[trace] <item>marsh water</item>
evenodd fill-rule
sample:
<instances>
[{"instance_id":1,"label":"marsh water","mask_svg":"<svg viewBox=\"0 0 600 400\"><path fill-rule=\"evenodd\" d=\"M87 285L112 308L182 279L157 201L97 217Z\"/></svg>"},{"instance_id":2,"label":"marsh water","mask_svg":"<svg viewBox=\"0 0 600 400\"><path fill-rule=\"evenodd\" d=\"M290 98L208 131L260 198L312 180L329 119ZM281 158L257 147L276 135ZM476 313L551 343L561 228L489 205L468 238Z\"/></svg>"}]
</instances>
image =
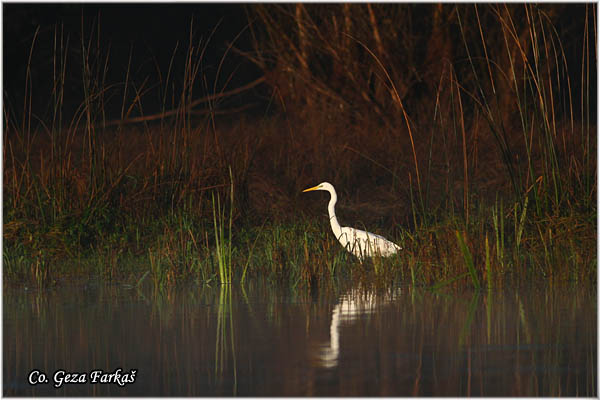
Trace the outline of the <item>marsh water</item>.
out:
<instances>
[{"instance_id":1,"label":"marsh water","mask_svg":"<svg viewBox=\"0 0 600 400\"><path fill-rule=\"evenodd\" d=\"M397 286L383 290L349 285L311 291L274 288L269 285L195 286L163 291L93 283L42 290L7 288L3 293L3 395L71 395L216 396L227 395L280 396L597 396L597 305L595 289L571 288L528 288L487 291L434 291L423 288Z\"/></svg>"}]
</instances>

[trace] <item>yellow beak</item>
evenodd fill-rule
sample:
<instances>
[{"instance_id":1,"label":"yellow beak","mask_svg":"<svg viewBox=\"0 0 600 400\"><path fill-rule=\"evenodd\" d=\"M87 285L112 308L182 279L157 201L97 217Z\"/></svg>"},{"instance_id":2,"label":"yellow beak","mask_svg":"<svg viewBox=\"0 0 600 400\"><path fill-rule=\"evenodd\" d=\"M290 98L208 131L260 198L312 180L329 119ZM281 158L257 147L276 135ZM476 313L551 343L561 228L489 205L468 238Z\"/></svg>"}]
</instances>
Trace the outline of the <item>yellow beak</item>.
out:
<instances>
[{"instance_id":1,"label":"yellow beak","mask_svg":"<svg viewBox=\"0 0 600 400\"><path fill-rule=\"evenodd\" d=\"M302 191L305 192L312 191L320 189L320 187L322 186L318 185L304 190Z\"/></svg>"}]
</instances>

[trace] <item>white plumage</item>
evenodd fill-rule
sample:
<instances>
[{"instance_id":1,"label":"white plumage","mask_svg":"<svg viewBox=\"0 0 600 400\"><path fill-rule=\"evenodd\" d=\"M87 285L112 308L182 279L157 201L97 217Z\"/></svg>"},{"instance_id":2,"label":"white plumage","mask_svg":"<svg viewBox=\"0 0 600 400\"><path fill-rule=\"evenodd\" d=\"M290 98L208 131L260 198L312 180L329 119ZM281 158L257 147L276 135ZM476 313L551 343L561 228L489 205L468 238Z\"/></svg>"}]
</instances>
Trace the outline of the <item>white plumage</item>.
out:
<instances>
[{"instance_id":1,"label":"white plumage","mask_svg":"<svg viewBox=\"0 0 600 400\"><path fill-rule=\"evenodd\" d=\"M318 185L307 189L302 192L321 190L328 191L331 196L328 206L328 210L332 229L335 236L344 248L356 256L362 261L365 257L371 257L375 255L386 257L391 256L401 249L401 247L379 235L350 227L341 227L335 214L335 205L337 201L337 194L333 186L327 182L323 182Z\"/></svg>"}]
</instances>

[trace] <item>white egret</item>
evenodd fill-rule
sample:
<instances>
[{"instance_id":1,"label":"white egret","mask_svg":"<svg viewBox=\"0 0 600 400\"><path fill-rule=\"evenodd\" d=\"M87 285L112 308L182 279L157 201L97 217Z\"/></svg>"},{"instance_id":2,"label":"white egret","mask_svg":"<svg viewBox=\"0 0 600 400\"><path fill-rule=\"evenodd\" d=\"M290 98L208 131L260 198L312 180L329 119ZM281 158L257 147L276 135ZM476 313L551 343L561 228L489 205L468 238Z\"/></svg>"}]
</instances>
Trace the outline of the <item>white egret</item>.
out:
<instances>
[{"instance_id":1,"label":"white egret","mask_svg":"<svg viewBox=\"0 0 600 400\"><path fill-rule=\"evenodd\" d=\"M371 257L375 255L386 257L391 256L401 249L401 247L379 235L349 227L341 227L335 214L335 205L337 201L337 195L333 186L327 182L323 182L318 185L302 191L305 192L319 190L328 191L331 196L328 206L328 210L332 229L335 236L344 248L356 256L362 261L366 257Z\"/></svg>"}]
</instances>

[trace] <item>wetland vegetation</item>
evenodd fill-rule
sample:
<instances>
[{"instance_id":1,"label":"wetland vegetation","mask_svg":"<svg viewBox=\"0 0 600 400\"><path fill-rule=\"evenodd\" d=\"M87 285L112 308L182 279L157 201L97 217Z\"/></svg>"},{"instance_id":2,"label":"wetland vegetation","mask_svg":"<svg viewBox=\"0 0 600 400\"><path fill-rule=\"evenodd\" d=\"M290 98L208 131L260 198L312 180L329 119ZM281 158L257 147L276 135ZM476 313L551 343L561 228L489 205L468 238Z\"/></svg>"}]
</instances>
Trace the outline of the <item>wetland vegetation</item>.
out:
<instances>
[{"instance_id":1,"label":"wetland vegetation","mask_svg":"<svg viewBox=\"0 0 600 400\"><path fill-rule=\"evenodd\" d=\"M327 287L343 277L351 280L411 284L416 286L494 288L541 282L548 285L596 285L596 177L596 12L594 4L462 5L425 5L343 4L335 5L248 5L248 25L240 34L248 35L250 46L239 49L234 36L215 67L203 58L210 42L191 21L187 43L173 43L173 56L165 69L156 64L158 80L136 74L136 60L114 64L101 32L101 17L71 36L60 26L38 32L31 38L22 94L4 99L3 150L3 276L5 285L52 286L68 280L97 278L165 289L191 280L200 284L243 283L257 279L295 287ZM341 223L384 235L404 248L397 256L360 263L336 243L326 216L327 196L308 196L300 191L323 181L333 182L341 197L336 209ZM245 85L231 87L233 76L220 68L236 54L256 66L262 74ZM41 85L37 63L41 48L51 69ZM252 104L251 96L262 99L258 106L237 110L230 104ZM108 74L124 69L119 82L107 82ZM160 104L149 112L145 101Z\"/></svg>"},{"instance_id":2,"label":"wetland vegetation","mask_svg":"<svg viewBox=\"0 0 600 400\"><path fill-rule=\"evenodd\" d=\"M222 395L283 396L597 396L597 263L596 4L271 4L36 5L4 3L3 236L3 394L9 396L79 395L190 396ZM403 248L396 255L361 262L342 248L332 233L327 214L328 193L301 191L325 180L334 184L340 197L335 209L341 224L383 235ZM135 41L127 44L116 20L149 42L179 29L187 34L147 55ZM29 23L47 7L57 7L65 23L39 25L30 35L16 35L18 22ZM65 374L75 374L87 384L68 384ZM92 385L96 375L121 379ZM243 22L235 32L228 30L237 15ZM169 25L176 8L185 18Z\"/></svg>"}]
</instances>

